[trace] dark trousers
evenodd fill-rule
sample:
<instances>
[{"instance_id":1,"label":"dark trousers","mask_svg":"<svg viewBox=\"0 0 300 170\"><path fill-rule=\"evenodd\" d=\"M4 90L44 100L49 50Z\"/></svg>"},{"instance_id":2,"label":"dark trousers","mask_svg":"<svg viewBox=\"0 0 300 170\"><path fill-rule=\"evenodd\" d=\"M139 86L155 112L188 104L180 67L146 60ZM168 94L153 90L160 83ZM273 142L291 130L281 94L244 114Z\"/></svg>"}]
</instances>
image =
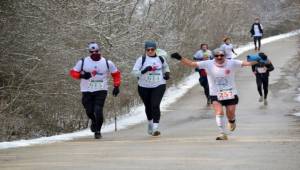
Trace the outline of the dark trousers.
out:
<instances>
[{"instance_id":1,"label":"dark trousers","mask_svg":"<svg viewBox=\"0 0 300 170\"><path fill-rule=\"evenodd\" d=\"M146 88L138 86L138 92L145 106L145 110L146 114L148 120L153 120L154 123L159 123L161 114L160 109L160 104L163 96L166 89L166 85L164 84L165 85L161 85L155 88Z\"/></svg>"},{"instance_id":2,"label":"dark trousers","mask_svg":"<svg viewBox=\"0 0 300 170\"><path fill-rule=\"evenodd\" d=\"M100 133L104 118L103 117L103 108L107 94L107 91L103 90L104 91L88 92L83 92L82 95L82 103L85 109L87 116L92 120L92 124L95 128L95 131Z\"/></svg>"},{"instance_id":3,"label":"dark trousers","mask_svg":"<svg viewBox=\"0 0 300 170\"><path fill-rule=\"evenodd\" d=\"M204 88L204 92L207 99L209 99L209 87L207 77L200 77L199 79L200 85Z\"/></svg>"},{"instance_id":4,"label":"dark trousers","mask_svg":"<svg viewBox=\"0 0 300 170\"><path fill-rule=\"evenodd\" d=\"M254 36L253 40L254 38L254 44L256 49L257 47L257 41L258 43L258 49L260 49L261 45L261 38L263 37L259 36Z\"/></svg>"},{"instance_id":5,"label":"dark trousers","mask_svg":"<svg viewBox=\"0 0 300 170\"><path fill-rule=\"evenodd\" d=\"M257 90L258 90L260 96L262 96L262 85L263 87L264 93L264 97L266 100L268 93L268 82L269 84L268 76L263 76L259 74L257 74L256 77Z\"/></svg>"}]
</instances>

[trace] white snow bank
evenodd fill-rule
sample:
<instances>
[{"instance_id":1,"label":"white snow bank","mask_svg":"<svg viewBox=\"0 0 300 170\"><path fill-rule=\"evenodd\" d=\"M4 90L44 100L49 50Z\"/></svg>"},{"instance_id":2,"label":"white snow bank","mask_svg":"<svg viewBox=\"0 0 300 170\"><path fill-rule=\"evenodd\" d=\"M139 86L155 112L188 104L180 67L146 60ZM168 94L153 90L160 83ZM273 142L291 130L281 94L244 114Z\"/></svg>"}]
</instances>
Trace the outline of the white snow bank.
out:
<instances>
[{"instance_id":1,"label":"white snow bank","mask_svg":"<svg viewBox=\"0 0 300 170\"><path fill-rule=\"evenodd\" d=\"M300 118L300 112L299 113L295 113L292 115L296 116L299 116Z\"/></svg>"},{"instance_id":2,"label":"white snow bank","mask_svg":"<svg viewBox=\"0 0 300 170\"><path fill-rule=\"evenodd\" d=\"M71 140L82 137L91 136L92 134L89 129L80 131L66 134L65 134L48 137L43 137L35 139L27 140L22 140L7 142L0 142L0 149L14 148L19 147L23 147L38 144L46 144L61 141ZM190 89L198 83L198 74L194 73L181 81L179 85L168 88L165 94L161 104L162 110L167 107L185 94ZM129 113L125 115L118 118L118 129L124 129L129 126L137 124L142 122L146 120L146 117L144 113L144 105L138 105L140 106L133 107ZM269 43L281 39L290 37L296 35L300 33L300 29L288 33L266 38L262 40L262 44ZM237 53L239 55L249 50L255 48L252 42L248 43L248 44L241 46L235 50ZM114 131L114 123L112 123L105 125L102 130L103 133L106 133ZM299 100L300 102L300 97Z\"/></svg>"}]
</instances>

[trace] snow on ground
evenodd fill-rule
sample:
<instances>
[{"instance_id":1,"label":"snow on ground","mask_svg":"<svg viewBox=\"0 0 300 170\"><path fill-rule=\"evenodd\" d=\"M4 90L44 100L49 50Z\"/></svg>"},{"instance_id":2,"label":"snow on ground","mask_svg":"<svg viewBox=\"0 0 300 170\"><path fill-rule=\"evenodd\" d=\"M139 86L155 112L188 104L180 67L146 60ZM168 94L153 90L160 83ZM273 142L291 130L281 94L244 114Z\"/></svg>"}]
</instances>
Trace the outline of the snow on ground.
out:
<instances>
[{"instance_id":1,"label":"snow on ground","mask_svg":"<svg viewBox=\"0 0 300 170\"><path fill-rule=\"evenodd\" d=\"M0 149L12 148L29 146L39 144L47 144L55 142L71 140L82 137L90 136L94 134L88 129L83 130L71 133L47 137L43 137L35 139L25 140L20 140L8 142L0 142ZM186 92L193 87L198 84L198 74L195 73L185 78L177 85L168 88L161 103L162 111L171 104L175 102L178 98L182 97ZM129 126L137 124L146 121L146 117L144 113L144 105L138 105L140 106L133 107L129 113L122 116L118 117L118 130L127 128ZM270 37L268 38L262 39L262 44L269 43L281 39L286 38L300 34L300 29L288 33ZM239 55L249 50L254 48L253 42L249 42L248 44L241 46L235 50L237 53ZM102 127L102 133L106 133L114 131L114 121ZM300 101L300 96L298 96L296 100ZM300 113L295 113L296 116L300 116Z\"/></svg>"}]
</instances>

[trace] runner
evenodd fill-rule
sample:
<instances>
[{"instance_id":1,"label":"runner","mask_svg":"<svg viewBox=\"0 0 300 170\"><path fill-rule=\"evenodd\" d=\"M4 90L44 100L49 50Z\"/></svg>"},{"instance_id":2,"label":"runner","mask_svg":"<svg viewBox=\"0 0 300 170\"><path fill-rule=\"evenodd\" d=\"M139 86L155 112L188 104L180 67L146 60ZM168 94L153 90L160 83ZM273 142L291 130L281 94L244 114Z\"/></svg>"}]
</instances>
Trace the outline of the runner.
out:
<instances>
[{"instance_id":1,"label":"runner","mask_svg":"<svg viewBox=\"0 0 300 170\"><path fill-rule=\"evenodd\" d=\"M160 132L158 129L161 114L160 109L160 104L163 96L166 89L166 82L170 77L170 70L165 58L156 55L156 50L157 46L154 41L145 41L145 54L137 59L132 71L134 75L138 78L138 92L145 106L145 110L148 121L148 134L155 136L159 136Z\"/></svg>"},{"instance_id":2,"label":"runner","mask_svg":"<svg viewBox=\"0 0 300 170\"><path fill-rule=\"evenodd\" d=\"M108 89L108 75L110 72L113 78L114 88L112 94L116 97L119 93L119 87L121 83L121 74L112 61L108 60L101 56L100 49L97 43L93 42L88 44L88 48L90 55L78 61L74 68L70 72L71 77L81 80L80 87L82 94L82 103L85 109L87 116L92 120L91 127L91 131L95 133L94 135L95 139L101 139L101 129L103 122L103 109Z\"/></svg>"},{"instance_id":3,"label":"runner","mask_svg":"<svg viewBox=\"0 0 300 170\"><path fill-rule=\"evenodd\" d=\"M207 106L209 106L211 102L210 103L209 91L209 87L207 78L207 74L205 70L206 69L200 69L196 68L195 71L199 72L200 77L199 79L200 85L204 88L204 92L207 99ZM193 59L197 61L202 61L210 59L212 59L212 54L210 50L208 50L208 45L206 44L201 44L200 46L200 50L197 51L194 55Z\"/></svg>"},{"instance_id":4,"label":"runner","mask_svg":"<svg viewBox=\"0 0 300 170\"><path fill-rule=\"evenodd\" d=\"M181 56L180 54L176 53L171 54L171 57L181 61L182 64L192 67L201 69L205 69L207 73L210 91L210 96L215 113L217 126L218 126L220 131L220 135L215 140L226 140L228 139L227 135L225 131L225 119L224 115L223 106L225 106L226 110L226 114L228 121L228 127L230 131L234 131L236 127L236 119L235 114L236 106L238 102L237 90L235 84L235 72L240 68L244 66L250 66L255 64L258 62L251 62L238 60L234 60L226 59L223 51L217 48L214 52L214 60L209 60L205 61L195 62Z\"/></svg>"},{"instance_id":5,"label":"runner","mask_svg":"<svg viewBox=\"0 0 300 170\"><path fill-rule=\"evenodd\" d=\"M234 50L233 47L233 45L231 43L231 38L229 37L225 37L223 41L225 42L221 45L220 49L221 47L221 50L225 52L225 55L227 59L231 59L233 58L233 54L237 55Z\"/></svg>"},{"instance_id":6,"label":"runner","mask_svg":"<svg viewBox=\"0 0 300 170\"><path fill-rule=\"evenodd\" d=\"M257 89L260 96L259 101L260 102L264 101L264 105L266 105L268 104L267 100L268 90L269 76L269 72L273 71L274 70L274 66L265 54L261 52L261 53L258 54L261 59L258 63L252 66L252 70L256 77L256 79ZM262 85L263 87L264 93L264 97L262 94Z\"/></svg>"},{"instance_id":7,"label":"runner","mask_svg":"<svg viewBox=\"0 0 300 170\"><path fill-rule=\"evenodd\" d=\"M263 35L263 27L261 23L260 25L260 20L257 16L255 19L255 23L252 24L250 32L251 33L251 37L253 37L254 44L255 48L255 51L260 51L261 45L261 39ZM258 43L258 49L257 46L257 41Z\"/></svg>"}]
</instances>

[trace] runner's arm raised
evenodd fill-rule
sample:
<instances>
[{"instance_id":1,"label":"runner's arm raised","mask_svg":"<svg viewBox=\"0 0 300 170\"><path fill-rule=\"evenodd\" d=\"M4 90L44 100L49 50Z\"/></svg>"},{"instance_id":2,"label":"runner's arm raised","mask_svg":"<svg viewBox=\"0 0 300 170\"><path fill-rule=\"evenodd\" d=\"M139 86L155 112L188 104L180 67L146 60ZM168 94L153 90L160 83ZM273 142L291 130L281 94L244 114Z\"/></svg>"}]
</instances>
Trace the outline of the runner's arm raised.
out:
<instances>
[{"instance_id":1,"label":"runner's arm raised","mask_svg":"<svg viewBox=\"0 0 300 170\"><path fill-rule=\"evenodd\" d=\"M243 68L245 66L250 66L254 65L258 63L257 61L250 61L252 62L247 61L243 61L242 64Z\"/></svg>"},{"instance_id":2,"label":"runner's arm raised","mask_svg":"<svg viewBox=\"0 0 300 170\"><path fill-rule=\"evenodd\" d=\"M182 57L181 55L177 53L173 53L172 55L171 53L171 58L173 58L181 61L182 64L187 66L195 68L199 66L198 65L197 62L195 62L187 58Z\"/></svg>"}]
</instances>

